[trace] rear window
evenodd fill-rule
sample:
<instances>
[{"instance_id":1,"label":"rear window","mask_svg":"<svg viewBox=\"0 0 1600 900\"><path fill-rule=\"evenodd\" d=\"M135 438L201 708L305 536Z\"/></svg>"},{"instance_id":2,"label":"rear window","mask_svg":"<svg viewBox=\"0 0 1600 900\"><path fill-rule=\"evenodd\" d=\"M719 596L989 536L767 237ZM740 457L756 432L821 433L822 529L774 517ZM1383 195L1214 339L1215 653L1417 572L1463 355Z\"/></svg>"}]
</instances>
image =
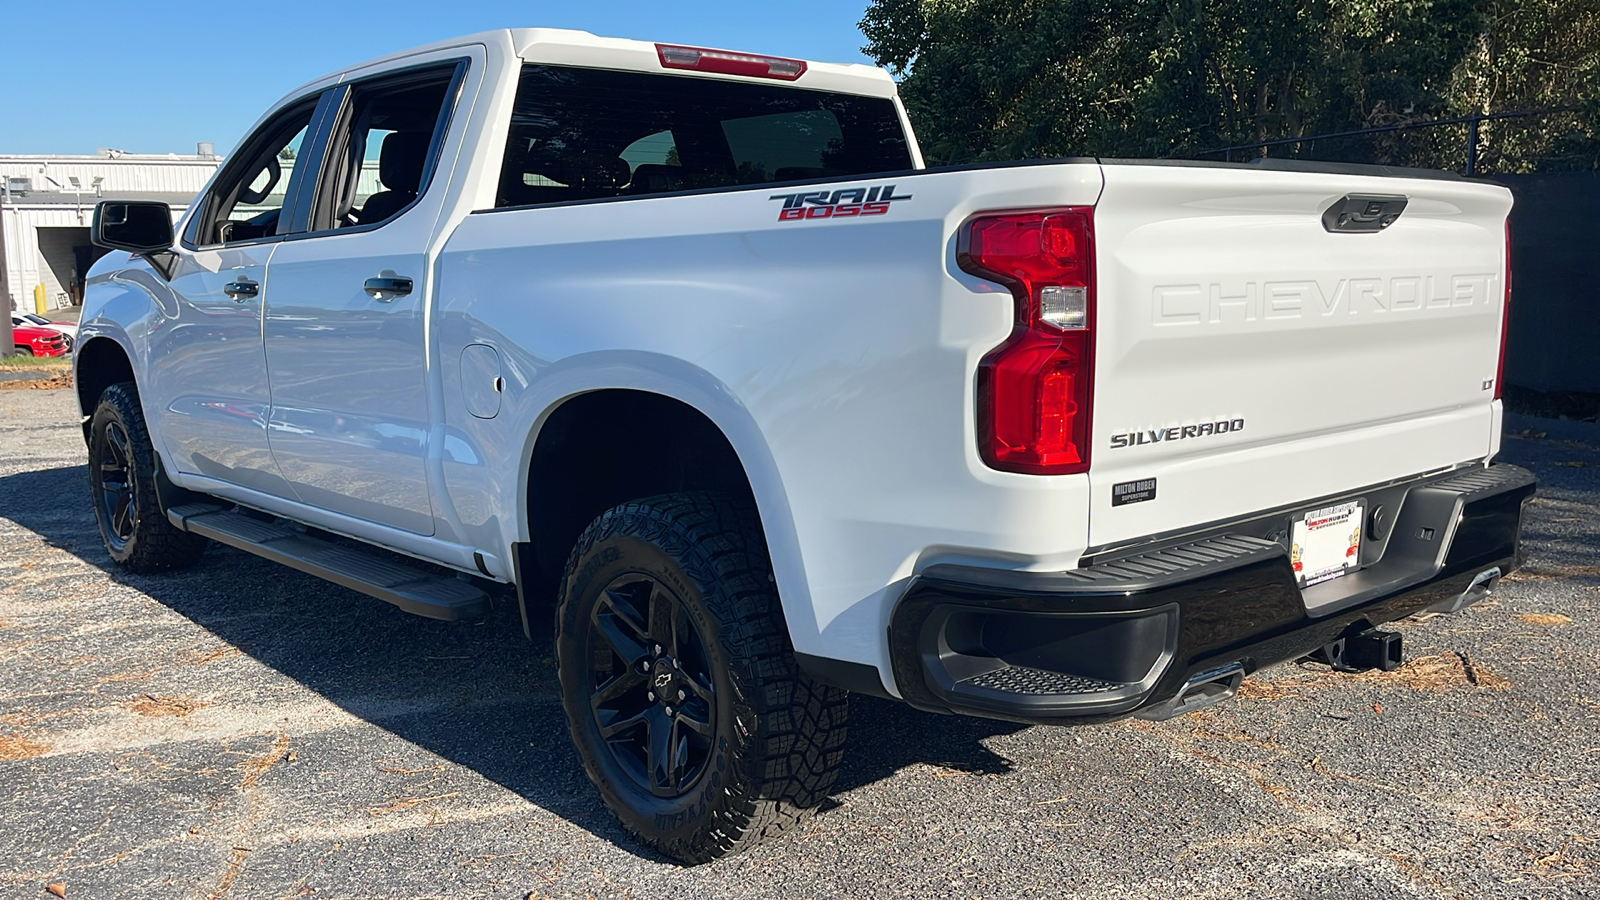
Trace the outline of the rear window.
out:
<instances>
[{"instance_id":1,"label":"rear window","mask_svg":"<svg viewBox=\"0 0 1600 900\"><path fill-rule=\"evenodd\" d=\"M501 207L763 184L813 178L844 178L911 169L912 161L898 115L891 100L686 76L527 65L520 77L496 204Z\"/></svg>"}]
</instances>

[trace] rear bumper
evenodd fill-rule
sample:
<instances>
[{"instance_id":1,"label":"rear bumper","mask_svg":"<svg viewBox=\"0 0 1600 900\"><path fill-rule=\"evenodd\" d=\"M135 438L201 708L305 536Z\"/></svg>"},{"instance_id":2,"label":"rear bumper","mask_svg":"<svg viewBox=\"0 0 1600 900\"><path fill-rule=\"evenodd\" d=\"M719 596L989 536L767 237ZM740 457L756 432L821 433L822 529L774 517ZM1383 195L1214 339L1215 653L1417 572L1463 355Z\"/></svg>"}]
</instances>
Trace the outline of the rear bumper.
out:
<instances>
[{"instance_id":1,"label":"rear bumper","mask_svg":"<svg viewBox=\"0 0 1600 900\"><path fill-rule=\"evenodd\" d=\"M1492 465L1408 483L1384 542L1361 571L1303 591L1298 586L1283 544L1259 537L1229 533L1159 547L1076 570L1046 573L947 565L932 566L915 578L893 611L889 640L895 679L903 698L917 708L1044 724L1077 724L1169 709L1188 686L1223 671L1242 674L1305 655L1325 645L1436 605L1451 605L1467 591L1519 566L1522 508L1537 488L1534 475L1513 465Z\"/></svg>"}]
</instances>

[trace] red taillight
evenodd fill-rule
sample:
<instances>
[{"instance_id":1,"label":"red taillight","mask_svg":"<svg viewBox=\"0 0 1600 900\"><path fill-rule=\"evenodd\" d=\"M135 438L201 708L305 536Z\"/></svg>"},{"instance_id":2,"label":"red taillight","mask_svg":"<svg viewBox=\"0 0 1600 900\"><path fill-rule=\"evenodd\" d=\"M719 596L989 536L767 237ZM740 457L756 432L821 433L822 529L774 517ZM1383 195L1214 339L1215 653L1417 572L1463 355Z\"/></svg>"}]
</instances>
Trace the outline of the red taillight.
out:
<instances>
[{"instance_id":1,"label":"red taillight","mask_svg":"<svg viewBox=\"0 0 1600 900\"><path fill-rule=\"evenodd\" d=\"M807 66L805 61L693 47L656 44L658 56L663 67L714 73L795 81L805 73Z\"/></svg>"},{"instance_id":2,"label":"red taillight","mask_svg":"<svg viewBox=\"0 0 1600 900\"><path fill-rule=\"evenodd\" d=\"M1511 227L1508 219L1505 226L1505 245L1504 290L1499 355L1493 395L1496 400L1502 399L1504 383L1506 350L1509 325L1509 309L1511 297L1511 258L1512 250Z\"/></svg>"},{"instance_id":3,"label":"red taillight","mask_svg":"<svg viewBox=\"0 0 1600 900\"><path fill-rule=\"evenodd\" d=\"M959 234L957 260L963 271L1009 286L1017 303L1013 333L979 363L977 385L977 422L980 453L987 464L997 469L1034 474L1073 474L1088 471L1090 459L1094 306L1093 210L1090 206L1045 211L982 216L969 222Z\"/></svg>"}]
</instances>

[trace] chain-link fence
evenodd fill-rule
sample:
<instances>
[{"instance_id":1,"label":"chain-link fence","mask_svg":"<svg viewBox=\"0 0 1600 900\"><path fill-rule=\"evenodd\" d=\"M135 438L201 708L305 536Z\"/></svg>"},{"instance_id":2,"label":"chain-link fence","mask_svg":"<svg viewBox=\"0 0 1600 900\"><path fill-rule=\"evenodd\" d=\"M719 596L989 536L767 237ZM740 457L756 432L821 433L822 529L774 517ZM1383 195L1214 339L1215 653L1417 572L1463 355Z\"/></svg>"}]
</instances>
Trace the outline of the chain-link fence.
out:
<instances>
[{"instance_id":1,"label":"chain-link fence","mask_svg":"<svg viewBox=\"0 0 1600 900\"><path fill-rule=\"evenodd\" d=\"M1600 171L1600 103L1570 107L1486 113L1452 118L1402 122L1364 129L1269 140L1214 149L1197 154L1198 158L1240 162L1262 157L1357 163L1448 170L1471 176Z\"/></svg>"}]
</instances>

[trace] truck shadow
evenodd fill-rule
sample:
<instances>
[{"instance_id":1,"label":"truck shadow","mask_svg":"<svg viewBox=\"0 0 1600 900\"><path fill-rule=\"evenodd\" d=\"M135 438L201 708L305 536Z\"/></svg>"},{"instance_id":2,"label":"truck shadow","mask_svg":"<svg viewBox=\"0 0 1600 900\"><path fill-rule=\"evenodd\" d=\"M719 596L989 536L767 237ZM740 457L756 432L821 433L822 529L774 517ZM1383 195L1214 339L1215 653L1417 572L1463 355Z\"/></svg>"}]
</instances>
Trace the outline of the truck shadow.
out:
<instances>
[{"instance_id":1,"label":"truck shadow","mask_svg":"<svg viewBox=\"0 0 1600 900\"><path fill-rule=\"evenodd\" d=\"M114 565L105 553L90 510L86 474L82 467L61 467L0 476L0 508L10 520L40 535L44 541L148 596L261 663L285 675L353 715L513 791L530 802L644 858L661 858L625 833L600 802L570 744L556 680L549 629L527 641L512 603L500 603L487 621L469 624L445 624L411 616L378 601L224 546L213 545L194 569L154 576L131 575ZM860 696L852 698L853 729L843 771L825 810L847 802L850 793L916 765L985 774L1007 774L1012 764L983 745L984 739L1021 730L1022 725L922 713L897 703ZM241 691L217 702L250 705L255 699Z\"/></svg>"}]
</instances>

